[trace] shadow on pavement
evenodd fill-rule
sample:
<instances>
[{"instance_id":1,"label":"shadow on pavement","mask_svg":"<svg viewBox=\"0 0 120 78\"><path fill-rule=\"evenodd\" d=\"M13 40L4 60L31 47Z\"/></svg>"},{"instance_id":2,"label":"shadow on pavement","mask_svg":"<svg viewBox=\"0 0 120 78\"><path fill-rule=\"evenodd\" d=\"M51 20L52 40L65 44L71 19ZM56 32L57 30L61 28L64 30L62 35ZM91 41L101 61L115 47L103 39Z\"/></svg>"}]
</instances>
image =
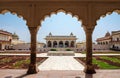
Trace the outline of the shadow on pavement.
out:
<instances>
[{"instance_id":1,"label":"shadow on pavement","mask_svg":"<svg viewBox=\"0 0 120 78\"><path fill-rule=\"evenodd\" d=\"M12 76L6 76L8 77L4 77L7 78L12 78Z\"/></svg>"},{"instance_id":2,"label":"shadow on pavement","mask_svg":"<svg viewBox=\"0 0 120 78\"><path fill-rule=\"evenodd\" d=\"M30 74L24 74L22 75L14 78L22 78Z\"/></svg>"},{"instance_id":3,"label":"shadow on pavement","mask_svg":"<svg viewBox=\"0 0 120 78\"><path fill-rule=\"evenodd\" d=\"M93 74L85 74L85 78L93 78Z\"/></svg>"}]
</instances>

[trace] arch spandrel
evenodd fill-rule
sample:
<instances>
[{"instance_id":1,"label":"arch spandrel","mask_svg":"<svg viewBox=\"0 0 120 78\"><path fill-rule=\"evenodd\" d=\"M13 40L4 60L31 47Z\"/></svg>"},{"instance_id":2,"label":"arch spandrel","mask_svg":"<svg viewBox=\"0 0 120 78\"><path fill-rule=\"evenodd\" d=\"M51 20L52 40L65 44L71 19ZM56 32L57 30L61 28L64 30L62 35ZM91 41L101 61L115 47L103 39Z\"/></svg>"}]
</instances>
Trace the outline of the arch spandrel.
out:
<instances>
[{"instance_id":1,"label":"arch spandrel","mask_svg":"<svg viewBox=\"0 0 120 78\"><path fill-rule=\"evenodd\" d=\"M36 14L37 12L36 16L37 14L37 24L39 22L39 25L41 25L41 22L45 20L44 19L47 17L49 17L53 14L56 14L60 12L65 12L63 13L68 14L72 15L72 16L77 18L79 22L80 20L83 24L85 19L86 21L87 19L87 12L86 5L88 4L83 5L85 4L81 4L81 5L77 3L76 2L76 6L75 4L72 6L71 7L69 3L64 3L61 5L57 3L58 4L54 4L52 3L50 4L40 4L42 5L38 4L37 5L36 10L37 10ZM38 20L39 18L39 21Z\"/></svg>"},{"instance_id":2,"label":"arch spandrel","mask_svg":"<svg viewBox=\"0 0 120 78\"><path fill-rule=\"evenodd\" d=\"M26 21L26 19L24 15L25 14L22 14L18 12L14 11L16 10L13 11L9 9L10 10L6 9L2 9L1 11L0 9L0 14L4 14L8 12L12 13L10 14L16 15L20 18L24 18L22 19Z\"/></svg>"},{"instance_id":3,"label":"arch spandrel","mask_svg":"<svg viewBox=\"0 0 120 78\"><path fill-rule=\"evenodd\" d=\"M94 8L94 14L93 21L97 21L96 22L101 18L99 17L105 17L108 13L109 15L112 14L114 12L118 13L119 15L120 13L120 2L111 2L113 3L109 2L107 3L98 3L100 4L97 3L92 6L94 6L93 10Z\"/></svg>"},{"instance_id":4,"label":"arch spandrel","mask_svg":"<svg viewBox=\"0 0 120 78\"><path fill-rule=\"evenodd\" d=\"M31 18L30 20L31 16L34 16L30 14L32 13L30 12L31 10L30 6L31 7L30 5L32 4L28 3L14 2L4 2L0 4L0 14L5 14L3 13L10 12L11 14L15 14L19 17L22 17L24 21L25 19L26 23L27 26L32 26L31 23Z\"/></svg>"}]
</instances>

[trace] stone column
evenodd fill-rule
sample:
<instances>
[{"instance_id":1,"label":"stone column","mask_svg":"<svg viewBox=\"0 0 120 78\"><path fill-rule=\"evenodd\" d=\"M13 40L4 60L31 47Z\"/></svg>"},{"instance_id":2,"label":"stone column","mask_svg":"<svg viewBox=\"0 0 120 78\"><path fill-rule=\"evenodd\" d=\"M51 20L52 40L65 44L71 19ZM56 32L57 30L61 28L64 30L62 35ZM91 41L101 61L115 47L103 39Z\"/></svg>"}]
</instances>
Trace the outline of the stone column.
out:
<instances>
[{"instance_id":1,"label":"stone column","mask_svg":"<svg viewBox=\"0 0 120 78\"><path fill-rule=\"evenodd\" d=\"M31 36L31 49L30 60L30 64L28 69L27 74L33 74L38 72L38 70L36 64L36 44L37 40L36 42L37 31L38 31L37 27L29 27L30 32Z\"/></svg>"},{"instance_id":2,"label":"stone column","mask_svg":"<svg viewBox=\"0 0 120 78\"><path fill-rule=\"evenodd\" d=\"M69 48L71 48L71 41L69 41Z\"/></svg>"},{"instance_id":3,"label":"stone column","mask_svg":"<svg viewBox=\"0 0 120 78\"><path fill-rule=\"evenodd\" d=\"M73 48L75 48L75 41L73 41L74 45L73 43Z\"/></svg>"},{"instance_id":4,"label":"stone column","mask_svg":"<svg viewBox=\"0 0 120 78\"><path fill-rule=\"evenodd\" d=\"M59 48L59 41L57 41L57 48Z\"/></svg>"},{"instance_id":5,"label":"stone column","mask_svg":"<svg viewBox=\"0 0 120 78\"><path fill-rule=\"evenodd\" d=\"M68 40L68 47L66 48L69 48L69 44L70 44Z\"/></svg>"},{"instance_id":6,"label":"stone column","mask_svg":"<svg viewBox=\"0 0 120 78\"><path fill-rule=\"evenodd\" d=\"M95 72L94 67L92 63L92 35L93 29L91 28L87 28L86 30L85 28L86 38L86 66L84 72L90 74L96 73Z\"/></svg>"},{"instance_id":7,"label":"stone column","mask_svg":"<svg viewBox=\"0 0 120 78\"><path fill-rule=\"evenodd\" d=\"M53 41L51 41L51 48L53 48Z\"/></svg>"},{"instance_id":8,"label":"stone column","mask_svg":"<svg viewBox=\"0 0 120 78\"><path fill-rule=\"evenodd\" d=\"M63 41L63 48L65 48L65 41Z\"/></svg>"}]
</instances>

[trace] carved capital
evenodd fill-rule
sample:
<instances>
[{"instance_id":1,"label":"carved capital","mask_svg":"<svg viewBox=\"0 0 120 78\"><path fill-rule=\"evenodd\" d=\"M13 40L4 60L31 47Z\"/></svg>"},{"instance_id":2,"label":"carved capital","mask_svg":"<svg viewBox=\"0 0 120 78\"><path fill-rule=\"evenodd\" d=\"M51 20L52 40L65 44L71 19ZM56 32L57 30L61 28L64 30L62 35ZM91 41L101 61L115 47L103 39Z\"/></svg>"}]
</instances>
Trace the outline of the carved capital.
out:
<instances>
[{"instance_id":1,"label":"carved capital","mask_svg":"<svg viewBox=\"0 0 120 78\"><path fill-rule=\"evenodd\" d=\"M32 35L37 35L37 34L39 27L28 27L31 34Z\"/></svg>"},{"instance_id":2,"label":"carved capital","mask_svg":"<svg viewBox=\"0 0 120 78\"><path fill-rule=\"evenodd\" d=\"M94 27L88 27L84 26L85 33L87 34L89 34L87 33L92 34L94 30Z\"/></svg>"}]
</instances>

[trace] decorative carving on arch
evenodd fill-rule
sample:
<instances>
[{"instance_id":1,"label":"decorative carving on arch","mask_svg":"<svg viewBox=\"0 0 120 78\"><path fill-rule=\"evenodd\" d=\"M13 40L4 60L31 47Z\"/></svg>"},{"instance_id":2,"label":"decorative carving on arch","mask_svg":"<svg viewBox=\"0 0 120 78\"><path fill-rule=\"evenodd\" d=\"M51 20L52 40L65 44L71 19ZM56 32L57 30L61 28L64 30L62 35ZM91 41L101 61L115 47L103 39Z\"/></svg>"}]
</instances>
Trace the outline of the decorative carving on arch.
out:
<instances>
[{"instance_id":1,"label":"decorative carving on arch","mask_svg":"<svg viewBox=\"0 0 120 78\"><path fill-rule=\"evenodd\" d=\"M26 20L26 24L27 26L27 22L25 13L23 13L17 12L11 9L1 9L0 7L0 14L4 14L8 12L9 12L14 15L16 15L20 18L22 18L25 22Z\"/></svg>"},{"instance_id":2,"label":"decorative carving on arch","mask_svg":"<svg viewBox=\"0 0 120 78\"><path fill-rule=\"evenodd\" d=\"M102 10L99 10L99 12L95 12L95 14L94 14L95 16L94 16L94 21L96 21L97 22L98 20L100 20L101 17L105 17L106 15L111 15L113 12L115 12L117 13L120 14L120 7L115 7L115 8L114 7L111 8L111 7L108 7L108 8L102 8ZM98 10L97 11L98 11ZM97 24L97 23L96 24Z\"/></svg>"},{"instance_id":3,"label":"decorative carving on arch","mask_svg":"<svg viewBox=\"0 0 120 78\"><path fill-rule=\"evenodd\" d=\"M84 26L84 29L86 32L91 31L93 31L96 25L97 25L97 21L100 20L101 17L105 17L108 13L110 16L111 13L116 12L119 14L120 14L120 6L119 8L120 3L118 2L108 2L106 3L102 2L100 3L91 3L90 6L92 7L88 7L90 10L89 9L90 13L90 18L91 16L90 20L86 21L88 22L88 25ZM89 17L89 12L88 15ZM88 31L86 31L87 29ZM88 26L89 25L91 26Z\"/></svg>"},{"instance_id":4,"label":"decorative carving on arch","mask_svg":"<svg viewBox=\"0 0 120 78\"><path fill-rule=\"evenodd\" d=\"M74 13L74 9L73 12L65 10L64 9L55 10L53 9L54 11L51 11L49 10L49 12L48 13L46 13L46 15L43 16L42 18L40 18L41 20L40 20L40 25L41 25L41 23L45 20L46 17L51 17L51 15L59 13L59 12L62 12L65 13L67 15L67 14L70 14L72 17L76 17L78 21L82 22L82 19L80 19L80 16ZM49 14L48 13L49 13Z\"/></svg>"},{"instance_id":5,"label":"decorative carving on arch","mask_svg":"<svg viewBox=\"0 0 120 78\"><path fill-rule=\"evenodd\" d=\"M97 18L97 21L100 20L101 17L106 17L106 15L110 15L114 12L118 13L119 14L120 14L120 10L113 10L108 12L107 12L101 15Z\"/></svg>"}]
</instances>

